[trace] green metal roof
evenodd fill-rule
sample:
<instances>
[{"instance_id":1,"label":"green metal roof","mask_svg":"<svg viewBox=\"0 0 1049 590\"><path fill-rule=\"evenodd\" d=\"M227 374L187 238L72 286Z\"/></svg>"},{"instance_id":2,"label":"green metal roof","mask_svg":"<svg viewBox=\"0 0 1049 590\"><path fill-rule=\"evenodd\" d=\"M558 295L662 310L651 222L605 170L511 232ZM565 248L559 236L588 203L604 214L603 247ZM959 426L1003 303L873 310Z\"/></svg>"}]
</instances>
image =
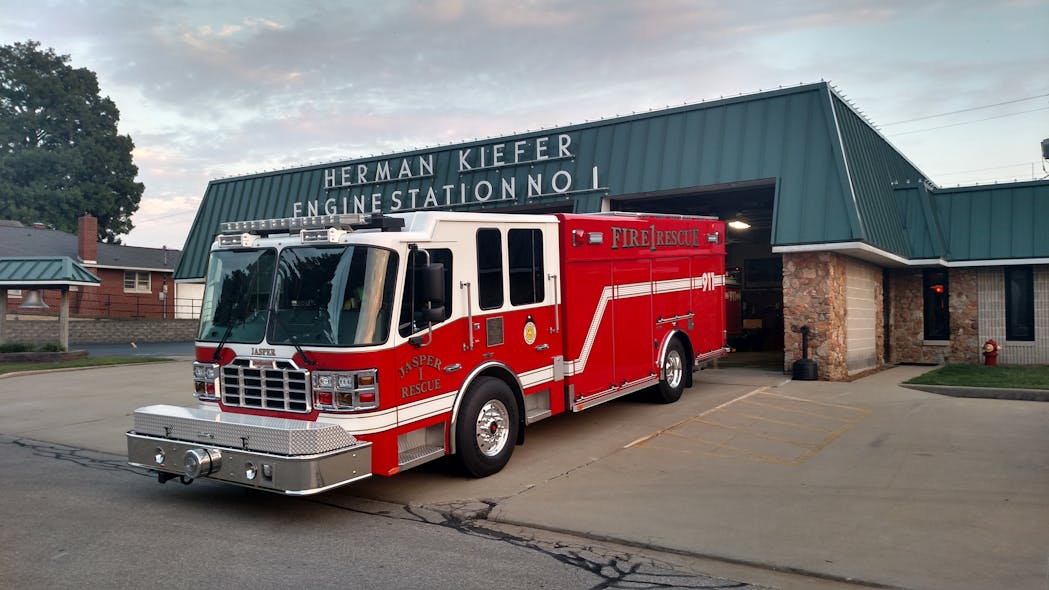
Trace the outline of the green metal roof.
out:
<instances>
[{"instance_id":1,"label":"green metal roof","mask_svg":"<svg viewBox=\"0 0 1049 590\"><path fill-rule=\"evenodd\" d=\"M100 284L100 279L70 258L63 257L0 257L0 286L18 288L51 287L76 285L85 286L94 286Z\"/></svg>"},{"instance_id":2,"label":"green metal roof","mask_svg":"<svg viewBox=\"0 0 1049 590\"><path fill-rule=\"evenodd\" d=\"M334 205L337 212L373 212L373 201L384 212L430 209L476 210L514 206L568 206L577 213L600 212L603 198L688 194L702 187L744 185L757 182L775 183L772 246L862 243L901 258L926 258L949 250L937 227L952 228L935 217L938 192L924 188L907 191L899 187L925 185L924 175L825 82L545 130L433 148L217 180L208 185L175 274L177 280L199 280L205 276L208 250L221 222L311 214L309 206L324 214L324 204ZM478 194L500 195L508 183L517 189L508 200L476 198ZM547 157L520 157L520 153L537 153L545 141ZM535 195L526 188L538 178L543 186ZM558 141L570 142L562 154ZM488 163L479 161L481 152L487 153Z\"/></svg>"},{"instance_id":3,"label":"green metal roof","mask_svg":"<svg viewBox=\"0 0 1049 590\"><path fill-rule=\"evenodd\" d=\"M1030 181L995 185L938 189L931 194L931 202L936 220L947 238L947 246L943 254L943 259L951 261L1007 260L1014 259L1049 259L1049 228L1045 227L1049 219L1049 181Z\"/></svg>"}]
</instances>

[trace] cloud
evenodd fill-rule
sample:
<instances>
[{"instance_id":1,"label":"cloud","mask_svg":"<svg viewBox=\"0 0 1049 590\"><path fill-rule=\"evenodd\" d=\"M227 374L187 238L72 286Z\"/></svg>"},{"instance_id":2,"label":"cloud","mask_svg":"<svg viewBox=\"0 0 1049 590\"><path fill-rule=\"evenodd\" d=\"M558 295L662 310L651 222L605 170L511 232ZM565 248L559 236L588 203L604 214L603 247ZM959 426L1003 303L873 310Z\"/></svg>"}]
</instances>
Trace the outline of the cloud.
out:
<instances>
[{"instance_id":1,"label":"cloud","mask_svg":"<svg viewBox=\"0 0 1049 590\"><path fill-rule=\"evenodd\" d=\"M1038 26L1049 18L1045 2L914 1L802 0L791 2L688 0L507 0L397 0L352 3L318 0L294 5L273 1L229 2L126 3L101 0L88 3L65 1L24 3L0 18L0 36L10 39L34 38L72 55L73 63L98 72L103 92L112 96L121 110L121 132L131 134L146 192L136 237L150 238L178 222L187 230L192 208L211 178L307 163L355 157L516 132L823 79L832 80L879 123L1038 93L1046 82L1035 74L1049 70L1049 42ZM912 135L903 147L917 164L959 147L939 147L931 136ZM999 131L993 139L1006 145L1021 133Z\"/></svg>"}]
</instances>

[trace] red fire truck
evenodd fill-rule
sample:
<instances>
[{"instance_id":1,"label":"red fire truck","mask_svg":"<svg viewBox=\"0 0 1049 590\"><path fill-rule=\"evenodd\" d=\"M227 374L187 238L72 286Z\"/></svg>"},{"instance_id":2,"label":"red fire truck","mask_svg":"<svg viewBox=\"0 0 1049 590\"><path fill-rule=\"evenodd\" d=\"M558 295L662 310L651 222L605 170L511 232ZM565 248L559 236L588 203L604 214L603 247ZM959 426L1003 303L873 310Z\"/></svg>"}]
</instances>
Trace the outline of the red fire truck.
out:
<instances>
[{"instance_id":1,"label":"red fire truck","mask_svg":"<svg viewBox=\"0 0 1049 590\"><path fill-rule=\"evenodd\" d=\"M338 215L224 223L211 251L193 369L196 407L157 405L136 409L133 429L127 433L129 463L156 471L160 480L206 478L291 495L314 494L374 475L388 476L445 455L454 455L465 472L480 478L504 468L527 425L562 412L577 412L645 388L661 403L675 402L692 382L693 371L725 353L724 224L715 218L630 213L530 215L435 212L415 212L386 215Z\"/></svg>"}]
</instances>

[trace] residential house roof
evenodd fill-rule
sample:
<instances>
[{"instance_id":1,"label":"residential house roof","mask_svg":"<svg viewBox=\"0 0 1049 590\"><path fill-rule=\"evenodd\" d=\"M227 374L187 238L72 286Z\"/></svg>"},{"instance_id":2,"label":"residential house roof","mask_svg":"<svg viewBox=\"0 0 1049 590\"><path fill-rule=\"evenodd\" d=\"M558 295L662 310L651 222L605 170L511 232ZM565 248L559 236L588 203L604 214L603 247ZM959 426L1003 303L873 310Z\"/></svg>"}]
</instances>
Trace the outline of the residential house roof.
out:
<instances>
[{"instance_id":1,"label":"residential house roof","mask_svg":"<svg viewBox=\"0 0 1049 590\"><path fill-rule=\"evenodd\" d=\"M47 228L42 229L4 221L0 225L0 257L53 256L65 256L75 260L79 260L76 235ZM97 262L85 266L173 272L181 255L180 251L171 249L138 247L113 244L97 243Z\"/></svg>"}]
</instances>

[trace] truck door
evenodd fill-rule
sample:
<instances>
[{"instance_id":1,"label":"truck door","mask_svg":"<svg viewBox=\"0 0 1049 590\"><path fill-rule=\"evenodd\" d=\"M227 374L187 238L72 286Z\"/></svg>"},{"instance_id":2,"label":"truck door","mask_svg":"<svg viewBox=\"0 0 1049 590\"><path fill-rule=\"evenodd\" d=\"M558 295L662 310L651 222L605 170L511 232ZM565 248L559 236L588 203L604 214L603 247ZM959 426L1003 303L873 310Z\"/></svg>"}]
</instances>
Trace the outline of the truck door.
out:
<instances>
[{"instance_id":1,"label":"truck door","mask_svg":"<svg viewBox=\"0 0 1049 590\"><path fill-rule=\"evenodd\" d=\"M613 323L612 336L614 361L612 368L614 383L620 387L627 386L652 375L655 370L653 331L654 327L652 290L652 268L650 259L614 260L612 273L616 287L611 307Z\"/></svg>"}]
</instances>

